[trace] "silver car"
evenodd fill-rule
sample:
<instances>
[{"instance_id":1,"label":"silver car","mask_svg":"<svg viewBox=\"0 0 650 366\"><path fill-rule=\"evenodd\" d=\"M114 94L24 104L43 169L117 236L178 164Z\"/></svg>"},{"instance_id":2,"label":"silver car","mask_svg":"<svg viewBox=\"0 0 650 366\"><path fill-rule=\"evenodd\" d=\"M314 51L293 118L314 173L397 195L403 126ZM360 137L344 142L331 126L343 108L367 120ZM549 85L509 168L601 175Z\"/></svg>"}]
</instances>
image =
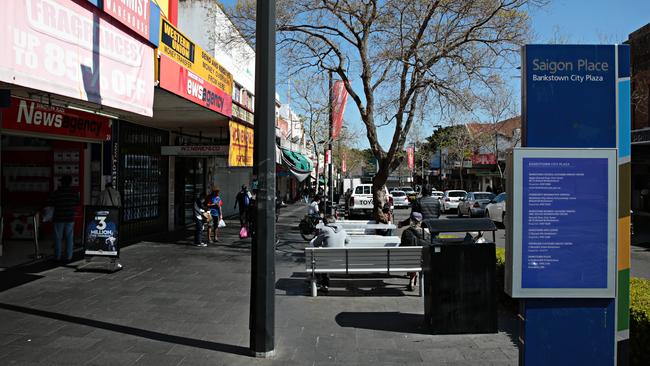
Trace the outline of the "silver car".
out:
<instances>
[{"instance_id":1,"label":"silver car","mask_svg":"<svg viewBox=\"0 0 650 366\"><path fill-rule=\"evenodd\" d=\"M469 192L463 199L462 197L458 206L458 216L461 217L464 215L468 215L470 217L479 217L484 216L485 212L485 208L488 203L495 198L494 194L490 192Z\"/></svg>"}]
</instances>

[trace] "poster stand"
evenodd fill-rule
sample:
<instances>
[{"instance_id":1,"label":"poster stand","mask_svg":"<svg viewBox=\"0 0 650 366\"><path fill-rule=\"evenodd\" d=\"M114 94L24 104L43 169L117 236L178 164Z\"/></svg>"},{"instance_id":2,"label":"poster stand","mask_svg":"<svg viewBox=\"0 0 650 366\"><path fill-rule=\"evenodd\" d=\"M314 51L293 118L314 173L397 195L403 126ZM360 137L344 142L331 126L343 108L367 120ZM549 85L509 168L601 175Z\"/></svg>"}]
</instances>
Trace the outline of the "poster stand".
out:
<instances>
[{"instance_id":1,"label":"poster stand","mask_svg":"<svg viewBox=\"0 0 650 366\"><path fill-rule=\"evenodd\" d=\"M120 243L119 240L120 212L120 208L107 206L93 206L89 205L84 207L84 217L83 236L84 252L86 264L78 269L88 270L91 262L96 258L102 258L109 259L101 261L103 269L112 272L120 271L123 267L119 262ZM92 268L93 270L98 268Z\"/></svg>"}]
</instances>

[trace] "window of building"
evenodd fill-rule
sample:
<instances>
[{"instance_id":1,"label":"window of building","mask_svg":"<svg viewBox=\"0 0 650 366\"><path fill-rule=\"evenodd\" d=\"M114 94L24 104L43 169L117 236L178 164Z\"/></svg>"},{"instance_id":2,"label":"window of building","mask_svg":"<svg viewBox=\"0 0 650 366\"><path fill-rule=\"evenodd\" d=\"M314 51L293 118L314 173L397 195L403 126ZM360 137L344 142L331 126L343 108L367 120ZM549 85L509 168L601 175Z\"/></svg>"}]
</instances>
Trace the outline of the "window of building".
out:
<instances>
[{"instance_id":1,"label":"window of building","mask_svg":"<svg viewBox=\"0 0 650 366\"><path fill-rule=\"evenodd\" d=\"M241 86L240 86L237 84L235 84L233 89L233 93L232 95L233 101L240 103L241 101Z\"/></svg>"}]
</instances>

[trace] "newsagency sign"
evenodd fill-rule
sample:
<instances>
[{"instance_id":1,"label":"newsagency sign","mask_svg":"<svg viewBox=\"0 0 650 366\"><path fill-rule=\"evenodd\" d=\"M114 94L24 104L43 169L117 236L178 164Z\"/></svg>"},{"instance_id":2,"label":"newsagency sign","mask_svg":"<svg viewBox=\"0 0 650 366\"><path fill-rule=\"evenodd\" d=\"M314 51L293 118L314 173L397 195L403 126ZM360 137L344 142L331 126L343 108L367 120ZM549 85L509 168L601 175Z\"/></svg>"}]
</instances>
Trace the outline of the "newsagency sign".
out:
<instances>
[{"instance_id":1,"label":"newsagency sign","mask_svg":"<svg viewBox=\"0 0 650 366\"><path fill-rule=\"evenodd\" d=\"M523 116L523 146L534 147L574 147L607 148L616 146L616 98L617 66L616 47L611 45L528 45L522 48L523 70L522 74L523 90L522 96Z\"/></svg>"}]
</instances>

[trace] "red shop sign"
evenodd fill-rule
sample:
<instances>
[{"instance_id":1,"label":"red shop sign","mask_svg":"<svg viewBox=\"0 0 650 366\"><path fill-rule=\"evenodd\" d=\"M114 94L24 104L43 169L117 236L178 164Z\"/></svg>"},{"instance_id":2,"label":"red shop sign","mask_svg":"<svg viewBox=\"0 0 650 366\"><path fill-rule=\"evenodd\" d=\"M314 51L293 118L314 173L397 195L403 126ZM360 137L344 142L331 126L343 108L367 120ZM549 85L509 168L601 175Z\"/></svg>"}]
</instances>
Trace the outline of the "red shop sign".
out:
<instances>
[{"instance_id":1,"label":"red shop sign","mask_svg":"<svg viewBox=\"0 0 650 366\"><path fill-rule=\"evenodd\" d=\"M160 54L160 87L180 96L195 103L210 109L230 118L232 115L232 99L230 95L216 87L163 54Z\"/></svg>"},{"instance_id":2,"label":"red shop sign","mask_svg":"<svg viewBox=\"0 0 650 366\"><path fill-rule=\"evenodd\" d=\"M98 140L111 140L111 127L108 118L103 117L88 113L17 98L12 98L10 107L2 112L1 129L25 132L31 132L61 136Z\"/></svg>"},{"instance_id":3,"label":"red shop sign","mask_svg":"<svg viewBox=\"0 0 650 366\"><path fill-rule=\"evenodd\" d=\"M103 7L104 11L124 24L146 39L149 39L150 27L150 7L149 0L104 0L104 4Z\"/></svg>"}]
</instances>

